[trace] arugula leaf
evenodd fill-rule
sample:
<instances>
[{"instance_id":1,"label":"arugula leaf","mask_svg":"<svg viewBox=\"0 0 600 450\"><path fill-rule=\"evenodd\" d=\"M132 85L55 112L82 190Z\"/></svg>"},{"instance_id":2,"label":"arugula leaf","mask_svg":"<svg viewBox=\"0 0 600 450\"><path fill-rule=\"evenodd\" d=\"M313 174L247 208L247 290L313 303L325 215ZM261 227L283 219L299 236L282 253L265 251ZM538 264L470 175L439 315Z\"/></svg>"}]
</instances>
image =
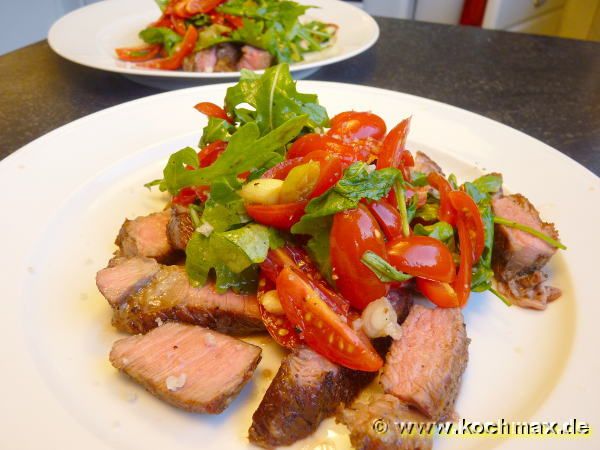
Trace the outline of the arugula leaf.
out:
<instances>
[{"instance_id":1,"label":"arugula leaf","mask_svg":"<svg viewBox=\"0 0 600 450\"><path fill-rule=\"evenodd\" d=\"M237 225L248 223L252 220L247 215L242 198L238 195L237 190L241 189L241 183L234 177L223 177L213 182L211 186L211 193L210 198L206 201L203 214L200 222L209 224L215 232L226 231Z\"/></svg>"},{"instance_id":2,"label":"arugula leaf","mask_svg":"<svg viewBox=\"0 0 600 450\"><path fill-rule=\"evenodd\" d=\"M210 17L208 14L200 13L194 16L193 16L186 20L197 27L202 27L207 25L211 23L212 22ZM166 0L164 1L168 1L170 0Z\"/></svg>"},{"instance_id":3,"label":"arugula leaf","mask_svg":"<svg viewBox=\"0 0 600 450\"><path fill-rule=\"evenodd\" d=\"M385 260L375 253L371 251L366 251L361 258L361 262L365 265L383 282L391 282L395 281L400 282L406 281L414 277L413 276L399 271Z\"/></svg>"},{"instance_id":4,"label":"arugula leaf","mask_svg":"<svg viewBox=\"0 0 600 450\"><path fill-rule=\"evenodd\" d=\"M355 208L361 199L365 198L373 200L378 200L389 193L397 179L402 176L400 171L394 168L387 168L379 170L370 170L365 162L357 162L348 168L339 182L332 188L320 196L310 201L305 210L305 214L300 221L334 214L346 210Z\"/></svg>"},{"instance_id":5,"label":"arugula leaf","mask_svg":"<svg viewBox=\"0 0 600 450\"><path fill-rule=\"evenodd\" d=\"M165 27L149 27L139 32L140 39L149 44L162 44L170 57L173 53L176 45L182 41L182 37L172 30Z\"/></svg>"},{"instance_id":6,"label":"arugula leaf","mask_svg":"<svg viewBox=\"0 0 600 450\"><path fill-rule=\"evenodd\" d=\"M209 238L195 231L192 234L186 248L186 255L185 268L189 279L195 284L202 285L206 284L212 265L212 260L209 248Z\"/></svg>"},{"instance_id":7,"label":"arugula leaf","mask_svg":"<svg viewBox=\"0 0 600 450\"><path fill-rule=\"evenodd\" d=\"M259 267L255 265L251 266L239 273L232 272L226 265L221 264L217 264L214 269L215 273L215 288L218 293L224 293L229 289L230 289L237 293L246 294L256 293L258 285L259 271Z\"/></svg>"},{"instance_id":8,"label":"arugula leaf","mask_svg":"<svg viewBox=\"0 0 600 450\"><path fill-rule=\"evenodd\" d=\"M481 193L489 194L493 194L498 192L502 187L503 182L503 178L501 174L497 173L491 173L482 176L474 180L472 183Z\"/></svg>"},{"instance_id":9,"label":"arugula leaf","mask_svg":"<svg viewBox=\"0 0 600 450\"><path fill-rule=\"evenodd\" d=\"M429 202L424 205L416 210L414 218L419 218L427 222L435 221L438 217L439 203L435 202Z\"/></svg>"},{"instance_id":10,"label":"arugula leaf","mask_svg":"<svg viewBox=\"0 0 600 450\"><path fill-rule=\"evenodd\" d=\"M208 124L203 129L203 133L199 143L199 147L202 148L211 143L217 141L223 141L228 142L232 133L235 131L235 127L228 122L226 120L214 117L208 117Z\"/></svg>"},{"instance_id":11,"label":"arugula leaf","mask_svg":"<svg viewBox=\"0 0 600 450\"><path fill-rule=\"evenodd\" d=\"M240 81L237 85L228 88L225 100L225 106L228 112L238 117L237 107L247 104L255 109L252 119L256 121L262 135L280 126L296 116L307 115L307 121L305 125L312 128L327 126L329 121L325 108L318 104L318 99L316 95L299 93L296 88L296 83L292 78L287 64L282 64L266 69L262 76L252 75L247 71L243 71Z\"/></svg>"},{"instance_id":12,"label":"arugula leaf","mask_svg":"<svg viewBox=\"0 0 600 450\"><path fill-rule=\"evenodd\" d=\"M445 242L454 237L454 231L453 227L449 224L443 221L439 221L431 225L416 224L413 230L415 235L425 236L429 236L439 240Z\"/></svg>"},{"instance_id":13,"label":"arugula leaf","mask_svg":"<svg viewBox=\"0 0 600 450\"><path fill-rule=\"evenodd\" d=\"M332 216L325 216L310 219L306 218L297 223L290 229L293 234L311 235L311 239L306 243L306 248L312 260L317 266L321 274L333 285L331 261L330 258L330 234L333 218Z\"/></svg>"},{"instance_id":14,"label":"arugula leaf","mask_svg":"<svg viewBox=\"0 0 600 450\"><path fill-rule=\"evenodd\" d=\"M209 248L213 255L219 255L219 261L226 265L232 272L239 273L256 263L260 263L265 260L269 249L269 239L270 235L267 228L262 225L251 223L241 228L229 231L212 233L210 237L210 243Z\"/></svg>"},{"instance_id":15,"label":"arugula leaf","mask_svg":"<svg viewBox=\"0 0 600 450\"><path fill-rule=\"evenodd\" d=\"M411 180L410 184L413 186L418 187L422 187L427 185L428 183L427 178L427 174L423 172L416 171L412 171L411 174Z\"/></svg>"},{"instance_id":16,"label":"arugula leaf","mask_svg":"<svg viewBox=\"0 0 600 450\"><path fill-rule=\"evenodd\" d=\"M155 2L160 9L160 10L164 12L170 0L155 0Z\"/></svg>"},{"instance_id":17,"label":"arugula leaf","mask_svg":"<svg viewBox=\"0 0 600 450\"><path fill-rule=\"evenodd\" d=\"M224 42L229 42L233 40L229 35L232 30L231 28L220 24L212 24L212 25L203 27L199 32L197 41L193 50L197 52L202 50Z\"/></svg>"},{"instance_id":18,"label":"arugula leaf","mask_svg":"<svg viewBox=\"0 0 600 450\"><path fill-rule=\"evenodd\" d=\"M228 146L211 166L203 168L198 168L197 154L192 148L188 147L172 154L163 172L165 181L160 185L161 190L167 190L174 196L182 187L208 185L218 177L233 176L243 172L259 168L268 164L272 166L281 160L281 155L275 152L298 135L306 123L307 116L299 116L290 119L280 126L263 137L259 137L259 131L256 123L249 123L242 126L230 137ZM192 166L196 170L187 170L186 165Z\"/></svg>"}]
</instances>

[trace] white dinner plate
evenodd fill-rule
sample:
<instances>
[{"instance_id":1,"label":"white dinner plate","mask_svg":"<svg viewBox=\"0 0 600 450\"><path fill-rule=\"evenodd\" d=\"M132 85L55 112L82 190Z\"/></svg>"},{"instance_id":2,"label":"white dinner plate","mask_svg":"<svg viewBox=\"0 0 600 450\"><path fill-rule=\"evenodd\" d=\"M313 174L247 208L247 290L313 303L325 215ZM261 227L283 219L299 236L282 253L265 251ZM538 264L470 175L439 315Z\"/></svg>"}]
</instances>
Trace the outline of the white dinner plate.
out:
<instances>
[{"instance_id":1,"label":"white dinner plate","mask_svg":"<svg viewBox=\"0 0 600 450\"><path fill-rule=\"evenodd\" d=\"M258 339L264 354L253 379L223 415L213 416L185 413L161 402L114 370L108 360L109 349L120 334L110 326L111 309L95 287L95 272L105 266L115 248L113 242L122 220L162 209L166 197L142 185L159 176L168 156L183 146L196 144L205 120L192 106L200 101L222 102L227 85L213 85L165 93L122 104L77 120L30 143L0 163L0 198L3 209L0 239L2 302L0 396L2 403L0 449L193 449L214 450L250 447L246 437L252 414L278 367L281 352L266 337ZM464 311L468 334L471 340L469 361L456 407L458 415L469 420L580 420L600 427L598 353L600 304L596 282L600 221L600 179L580 165L545 144L497 122L445 104L405 94L361 86L310 81L298 83L301 92L315 92L331 114L351 109L372 110L385 119L389 127L412 113L409 149L427 151L446 171L466 180L490 170L502 172L507 190L524 193L539 209L544 219L555 223L568 250L557 254L550 264L551 282L563 289L563 296L542 312L507 307L490 294L474 294ZM600 448L597 431L590 439L437 439L435 449L463 449ZM298 444L295 448L348 448L348 440L343 427L328 419L311 438Z\"/></svg>"},{"instance_id":2,"label":"white dinner plate","mask_svg":"<svg viewBox=\"0 0 600 450\"><path fill-rule=\"evenodd\" d=\"M135 64L118 60L114 48L136 46L144 43L138 37L139 32L160 16L160 11L153 0L105 0L74 11L58 20L50 29L48 37L49 44L54 51L63 57L74 62L97 69L120 73L138 82L160 88L177 88L237 79L240 72L215 72L211 73L175 71L139 68ZM373 18L359 8L339 0L296 0L299 3L317 6L307 11L305 18L338 24L339 28L333 45L320 52L313 52L305 55L305 61L291 64L290 68L296 79L308 76L322 66L345 60L365 51L377 41L379 34L379 27Z\"/></svg>"}]
</instances>

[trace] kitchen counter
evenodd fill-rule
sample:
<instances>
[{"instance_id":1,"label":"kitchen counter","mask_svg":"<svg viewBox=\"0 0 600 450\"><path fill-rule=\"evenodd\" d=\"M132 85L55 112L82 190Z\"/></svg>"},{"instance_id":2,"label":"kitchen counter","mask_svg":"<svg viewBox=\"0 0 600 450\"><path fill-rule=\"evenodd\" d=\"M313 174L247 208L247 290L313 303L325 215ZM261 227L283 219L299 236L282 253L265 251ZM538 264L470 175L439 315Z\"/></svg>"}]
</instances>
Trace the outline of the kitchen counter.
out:
<instances>
[{"instance_id":1,"label":"kitchen counter","mask_svg":"<svg viewBox=\"0 0 600 450\"><path fill-rule=\"evenodd\" d=\"M370 50L352 59L322 68L308 78L368 85L400 91L444 102L484 115L522 131L550 145L574 159L600 176L600 44L597 43L383 18L376 18L381 30L380 40ZM161 91L134 83L120 75L88 68L66 61L54 53L43 41L0 57L0 158L5 157L30 141L62 125L99 110Z\"/></svg>"}]
</instances>

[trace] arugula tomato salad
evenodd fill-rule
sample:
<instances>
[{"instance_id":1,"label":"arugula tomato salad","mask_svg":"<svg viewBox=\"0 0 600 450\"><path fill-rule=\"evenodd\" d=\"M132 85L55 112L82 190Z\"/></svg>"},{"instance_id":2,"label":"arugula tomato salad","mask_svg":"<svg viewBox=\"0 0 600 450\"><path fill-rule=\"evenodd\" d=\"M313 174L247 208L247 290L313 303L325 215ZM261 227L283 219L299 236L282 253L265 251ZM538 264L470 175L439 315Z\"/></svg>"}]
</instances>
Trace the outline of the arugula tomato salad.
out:
<instances>
[{"instance_id":1,"label":"arugula tomato salad","mask_svg":"<svg viewBox=\"0 0 600 450\"><path fill-rule=\"evenodd\" d=\"M490 291L509 305L510 301L494 287L493 255L495 222L532 234L551 247L563 247L558 240L525 224L510 223L495 215L491 204L502 188L502 175L491 173L460 185L453 174L446 178L439 170L416 170L414 155L406 148L411 119L407 117L388 131L385 120L371 112L345 111L330 119L315 95L298 92L285 63L266 70L262 77L244 70L238 85L228 88L223 107L203 102L195 107L209 117L197 148L187 147L171 155L160 179L147 184L169 193L173 204L188 208L194 229L186 248L185 269L190 280L198 286L213 281L218 292L257 293L263 322L274 340L289 349L304 344L341 366L364 371L378 371L384 362L368 338L395 333L395 326L370 333L359 326L369 308L397 288L415 289L440 308L465 307L472 292Z\"/></svg>"},{"instance_id":2,"label":"arugula tomato salad","mask_svg":"<svg viewBox=\"0 0 600 450\"><path fill-rule=\"evenodd\" d=\"M243 69L260 70L277 63L290 63L302 61L306 53L320 51L332 44L337 28L336 24L329 24L314 20L302 22L301 18L310 7L288 0L156 0L162 14L157 20L139 32L139 36L146 44L142 46L115 49L119 59L134 63L140 67L168 70L182 69L187 71L208 72L229 72Z\"/></svg>"}]
</instances>

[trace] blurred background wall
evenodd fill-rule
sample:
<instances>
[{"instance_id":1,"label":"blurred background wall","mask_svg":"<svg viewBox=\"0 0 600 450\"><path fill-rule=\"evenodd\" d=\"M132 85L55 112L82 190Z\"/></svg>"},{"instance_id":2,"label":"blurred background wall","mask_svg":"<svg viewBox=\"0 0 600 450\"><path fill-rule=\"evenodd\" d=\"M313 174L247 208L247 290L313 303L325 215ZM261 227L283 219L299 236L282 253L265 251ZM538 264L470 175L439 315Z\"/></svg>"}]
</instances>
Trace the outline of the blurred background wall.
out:
<instances>
[{"instance_id":1,"label":"blurred background wall","mask_svg":"<svg viewBox=\"0 0 600 450\"><path fill-rule=\"evenodd\" d=\"M552 35L570 38L596 40L600 41L600 0L363 0L351 2L373 15L452 24L467 24L487 28L530 33ZM68 12L99 0L0 0L0 55L46 38L49 29L53 22Z\"/></svg>"}]
</instances>

